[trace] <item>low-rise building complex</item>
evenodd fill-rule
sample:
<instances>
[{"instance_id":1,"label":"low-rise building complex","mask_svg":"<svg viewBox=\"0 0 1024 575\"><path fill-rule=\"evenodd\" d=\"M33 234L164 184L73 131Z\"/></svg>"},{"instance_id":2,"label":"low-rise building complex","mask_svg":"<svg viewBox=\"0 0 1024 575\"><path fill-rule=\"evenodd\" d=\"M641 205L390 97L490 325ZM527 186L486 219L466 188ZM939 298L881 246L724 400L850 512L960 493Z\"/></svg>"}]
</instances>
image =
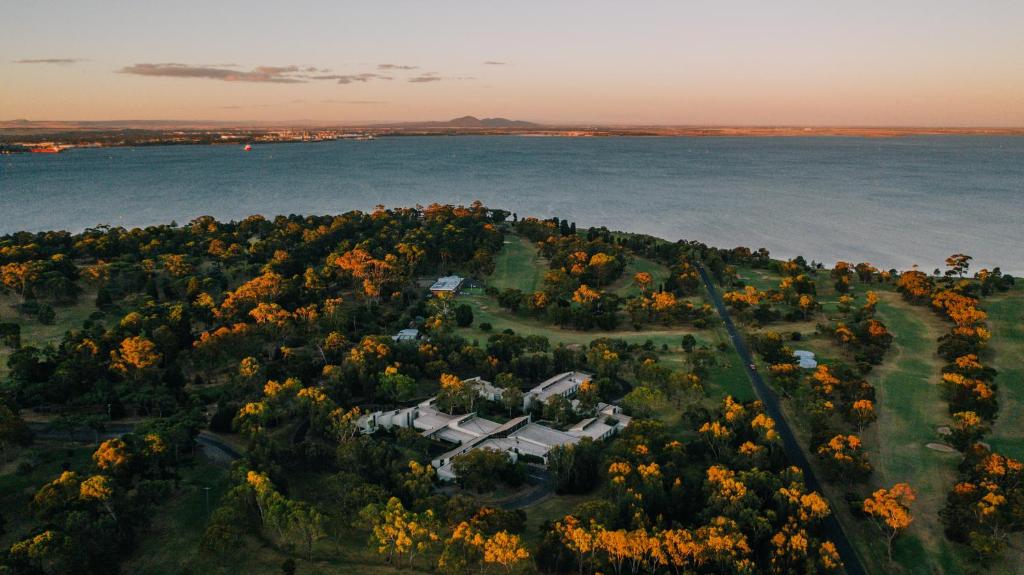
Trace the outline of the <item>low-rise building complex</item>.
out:
<instances>
[{"instance_id":1,"label":"low-rise building complex","mask_svg":"<svg viewBox=\"0 0 1024 575\"><path fill-rule=\"evenodd\" d=\"M473 414L448 414L437 408L434 397L415 406L365 414L356 422L361 432L372 433L379 428L389 429L395 427L418 429L424 437L455 445L452 449L431 461L441 480L454 480L456 476L452 465L455 458L474 449L491 449L507 453L515 461L521 456L529 456L546 464L548 453L556 446L575 444L586 436L596 441L606 439L630 424L631 418L622 413L618 406L599 403L592 416L581 421L565 432L532 421L531 415L518 416L504 423L498 423ZM531 402L524 402L524 411L535 401L540 401L557 393L569 398L589 376L580 372L567 372L554 377L533 388L525 396L533 398ZM499 400L503 390L480 378L463 380L474 387L479 396L492 401Z\"/></svg>"}]
</instances>

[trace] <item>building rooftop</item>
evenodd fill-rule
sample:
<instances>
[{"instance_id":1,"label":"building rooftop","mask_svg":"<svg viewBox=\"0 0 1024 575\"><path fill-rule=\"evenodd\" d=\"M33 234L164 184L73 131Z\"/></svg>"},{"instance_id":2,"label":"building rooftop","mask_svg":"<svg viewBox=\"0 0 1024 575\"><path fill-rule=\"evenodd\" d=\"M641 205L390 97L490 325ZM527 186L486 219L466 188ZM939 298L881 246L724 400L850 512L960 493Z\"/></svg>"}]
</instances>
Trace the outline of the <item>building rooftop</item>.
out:
<instances>
[{"instance_id":1,"label":"building rooftop","mask_svg":"<svg viewBox=\"0 0 1024 575\"><path fill-rule=\"evenodd\" d=\"M797 350L793 352L794 357L798 359L799 367L806 369L813 369L817 367L817 363L814 352L803 350Z\"/></svg>"},{"instance_id":2,"label":"building rooftop","mask_svg":"<svg viewBox=\"0 0 1024 575\"><path fill-rule=\"evenodd\" d=\"M411 341L419 339L419 330L414 328L407 328L399 331L396 335L392 336L392 340L399 342L404 341Z\"/></svg>"},{"instance_id":3,"label":"building rooftop","mask_svg":"<svg viewBox=\"0 0 1024 575\"><path fill-rule=\"evenodd\" d=\"M553 395L564 395L577 388L585 381L591 379L590 375L582 372L572 371L556 375L541 383L528 392L533 395L537 401L543 402Z\"/></svg>"},{"instance_id":4,"label":"building rooftop","mask_svg":"<svg viewBox=\"0 0 1024 575\"><path fill-rule=\"evenodd\" d=\"M435 292L439 291L444 292L457 290L461 285L463 281L463 277L452 275L454 276L447 276L439 278L429 289Z\"/></svg>"}]
</instances>

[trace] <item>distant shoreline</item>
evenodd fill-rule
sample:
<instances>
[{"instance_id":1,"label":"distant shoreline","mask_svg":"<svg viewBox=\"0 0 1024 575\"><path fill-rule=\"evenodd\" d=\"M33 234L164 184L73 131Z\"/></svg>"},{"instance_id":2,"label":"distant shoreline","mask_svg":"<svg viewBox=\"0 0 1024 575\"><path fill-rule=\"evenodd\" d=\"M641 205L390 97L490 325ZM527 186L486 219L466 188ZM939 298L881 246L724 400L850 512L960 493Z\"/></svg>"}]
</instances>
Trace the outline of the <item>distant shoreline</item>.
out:
<instances>
[{"instance_id":1,"label":"distant shoreline","mask_svg":"<svg viewBox=\"0 0 1024 575\"><path fill-rule=\"evenodd\" d=\"M377 125L334 127L203 127L173 128L169 126L140 128L137 123L126 123L122 128L113 123L98 126L91 123L0 122L0 154L29 153L33 147L48 147L54 149L158 146L173 145L233 145L283 143L310 143L348 139L360 140L389 137L488 136L586 138L640 137L655 138L794 138L807 137L894 138L924 136L980 136L1011 137L1024 136L1024 128L892 128L826 127L659 127L655 126L615 127L510 126L500 127L416 125Z\"/></svg>"}]
</instances>

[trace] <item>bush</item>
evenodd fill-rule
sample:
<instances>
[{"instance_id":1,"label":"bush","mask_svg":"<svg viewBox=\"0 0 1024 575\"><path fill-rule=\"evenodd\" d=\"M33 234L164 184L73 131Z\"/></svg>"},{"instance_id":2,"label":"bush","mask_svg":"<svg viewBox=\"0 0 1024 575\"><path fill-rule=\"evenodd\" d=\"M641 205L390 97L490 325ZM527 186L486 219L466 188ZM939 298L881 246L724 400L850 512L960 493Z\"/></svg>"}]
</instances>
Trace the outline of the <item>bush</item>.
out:
<instances>
[{"instance_id":1,"label":"bush","mask_svg":"<svg viewBox=\"0 0 1024 575\"><path fill-rule=\"evenodd\" d=\"M40 304L37 314L37 318L39 322L45 325L54 325L56 318L56 314L53 308L46 304Z\"/></svg>"},{"instance_id":2,"label":"bush","mask_svg":"<svg viewBox=\"0 0 1024 575\"><path fill-rule=\"evenodd\" d=\"M473 322L474 318L472 308L466 304L461 304L455 308L454 312L456 324L460 327L469 327Z\"/></svg>"},{"instance_id":3,"label":"bush","mask_svg":"<svg viewBox=\"0 0 1024 575\"><path fill-rule=\"evenodd\" d=\"M492 324L488 322L483 322L478 325L479 329L482 331L486 332L490 332L493 328Z\"/></svg>"}]
</instances>

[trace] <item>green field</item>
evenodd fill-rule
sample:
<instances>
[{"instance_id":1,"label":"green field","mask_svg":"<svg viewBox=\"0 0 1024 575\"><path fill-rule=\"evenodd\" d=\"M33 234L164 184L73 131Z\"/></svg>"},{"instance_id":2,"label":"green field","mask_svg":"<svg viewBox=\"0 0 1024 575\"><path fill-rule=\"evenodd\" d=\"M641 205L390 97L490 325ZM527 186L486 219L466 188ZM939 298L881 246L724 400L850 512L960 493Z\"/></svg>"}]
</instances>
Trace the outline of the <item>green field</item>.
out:
<instances>
[{"instance_id":1,"label":"green field","mask_svg":"<svg viewBox=\"0 0 1024 575\"><path fill-rule=\"evenodd\" d=\"M80 296L78 303L70 306L63 306L55 307L56 319L54 325L45 325L40 323L34 318L19 315L14 307L18 302L17 298L9 296L0 296L0 323L15 323L21 326L21 342L23 346L41 346L51 343L58 344L66 331L73 329L79 329L92 313L98 311L94 304L95 298L95 293L85 293ZM0 379L7 376L7 359L10 353L10 348L0 347Z\"/></svg>"},{"instance_id":2,"label":"green field","mask_svg":"<svg viewBox=\"0 0 1024 575\"><path fill-rule=\"evenodd\" d=\"M988 323L992 333L988 352L983 360L997 369L999 373L996 379L999 391L1000 409L998 419L988 440L995 450L1018 459L1024 459L1024 373L1024 290L1017 289L1007 294L995 296L983 301L982 305L989 314Z\"/></svg>"},{"instance_id":3,"label":"green field","mask_svg":"<svg viewBox=\"0 0 1024 575\"><path fill-rule=\"evenodd\" d=\"M495 271L488 279L488 284L498 289L512 288L521 290L525 293L530 293L540 289L547 267L547 263L537 252L536 246L525 238L510 234L506 237L505 244L495 260Z\"/></svg>"},{"instance_id":4,"label":"green field","mask_svg":"<svg viewBox=\"0 0 1024 575\"><path fill-rule=\"evenodd\" d=\"M948 408L937 384L942 362L936 354L936 339L949 328L927 308L911 306L893 292L880 292L878 316L895 336L894 343L883 365L873 370L868 379L876 387L878 420L863 436L876 472L872 477L872 488L887 487L899 482L909 483L917 492L918 498L912 509L916 511L914 524L894 546L894 559L909 573L960 573L964 571L964 559L950 542L945 539L937 511L941 509L956 477L956 468L962 457L957 453L944 453L927 448L927 443L943 441L936 428L949 424ZM870 552L861 540L863 556L881 561L873 572L885 572L884 549L875 529L869 525L865 536L871 539Z\"/></svg>"},{"instance_id":5,"label":"green field","mask_svg":"<svg viewBox=\"0 0 1024 575\"><path fill-rule=\"evenodd\" d=\"M644 257L633 256L623 271L623 275L604 290L625 297L641 294L639 288L634 285L633 278L637 273L644 272L649 273L652 277L651 289L656 290L669 278L670 272L665 266Z\"/></svg>"}]
</instances>

